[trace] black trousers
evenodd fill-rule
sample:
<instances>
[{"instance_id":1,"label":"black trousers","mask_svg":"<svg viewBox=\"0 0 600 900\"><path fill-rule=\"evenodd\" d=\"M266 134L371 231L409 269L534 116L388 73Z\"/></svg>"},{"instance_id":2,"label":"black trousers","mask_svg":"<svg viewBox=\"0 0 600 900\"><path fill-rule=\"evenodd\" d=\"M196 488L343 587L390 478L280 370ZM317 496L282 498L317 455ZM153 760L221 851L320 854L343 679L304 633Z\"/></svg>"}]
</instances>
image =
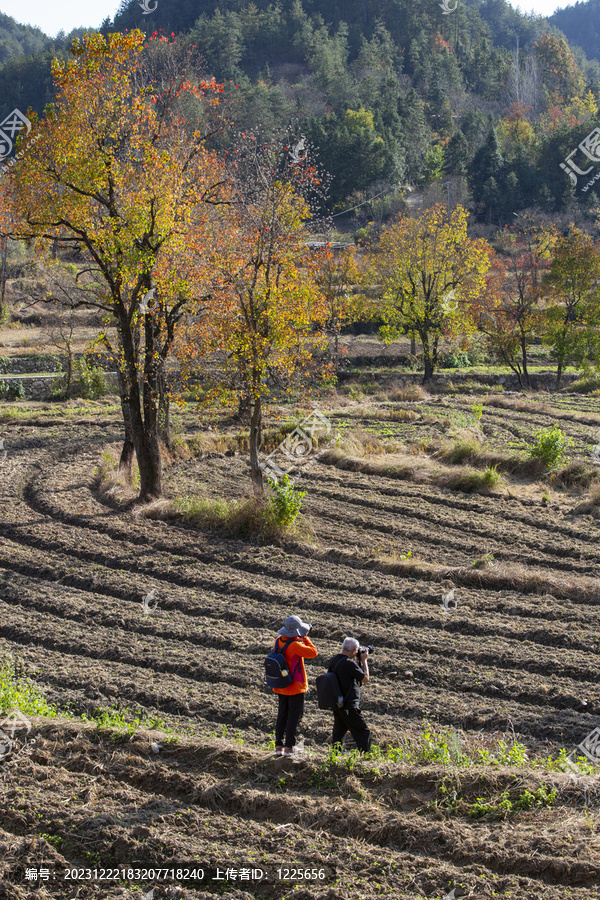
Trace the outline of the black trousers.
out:
<instances>
[{"instance_id":1,"label":"black trousers","mask_svg":"<svg viewBox=\"0 0 600 900\"><path fill-rule=\"evenodd\" d=\"M284 745L284 735L285 737L285 746L290 748L294 747L296 740L296 734L299 723L303 715L304 709L305 693L299 693L301 694L289 695L278 694L279 705L276 723L275 740L276 745L280 746Z\"/></svg>"},{"instance_id":2,"label":"black trousers","mask_svg":"<svg viewBox=\"0 0 600 900\"><path fill-rule=\"evenodd\" d=\"M332 739L332 744L340 743L349 729L351 734L359 749L365 752L369 750L371 745L370 731L360 710L355 708L342 709L334 710L334 721Z\"/></svg>"}]
</instances>

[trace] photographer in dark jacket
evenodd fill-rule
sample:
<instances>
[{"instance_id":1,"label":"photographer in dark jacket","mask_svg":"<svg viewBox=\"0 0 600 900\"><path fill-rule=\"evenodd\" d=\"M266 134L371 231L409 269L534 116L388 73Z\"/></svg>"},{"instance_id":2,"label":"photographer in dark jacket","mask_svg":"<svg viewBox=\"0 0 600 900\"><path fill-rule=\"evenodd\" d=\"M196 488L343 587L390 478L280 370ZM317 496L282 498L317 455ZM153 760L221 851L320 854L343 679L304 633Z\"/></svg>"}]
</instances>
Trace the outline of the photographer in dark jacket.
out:
<instances>
[{"instance_id":1,"label":"photographer in dark jacket","mask_svg":"<svg viewBox=\"0 0 600 900\"><path fill-rule=\"evenodd\" d=\"M369 679L368 658L368 649L358 656L360 645L356 639L348 637L343 642L342 651L331 659L328 671L337 674L344 700L343 708L334 710L334 721L332 739L332 744L340 743L349 729L358 748L364 752L369 751L371 744L370 731L363 717L360 707L360 685L368 683Z\"/></svg>"}]
</instances>

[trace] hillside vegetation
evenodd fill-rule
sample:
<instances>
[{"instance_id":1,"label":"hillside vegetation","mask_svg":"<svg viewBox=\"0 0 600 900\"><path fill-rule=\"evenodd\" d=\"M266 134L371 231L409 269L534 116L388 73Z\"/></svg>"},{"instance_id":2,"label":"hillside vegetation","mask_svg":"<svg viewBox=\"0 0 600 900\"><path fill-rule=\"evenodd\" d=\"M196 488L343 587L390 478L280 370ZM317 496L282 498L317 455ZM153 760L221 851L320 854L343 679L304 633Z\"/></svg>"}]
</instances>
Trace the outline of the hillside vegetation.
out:
<instances>
[{"instance_id":1,"label":"hillside vegetation","mask_svg":"<svg viewBox=\"0 0 600 900\"><path fill-rule=\"evenodd\" d=\"M387 0L373 4L306 2L249 3L244 0L200 4L161 0L153 14L144 16L139 3L132 0L103 25L104 32L137 28L175 33L200 55L196 69L224 82L232 118L240 131L257 130L268 136L290 124L313 145L321 166L332 175L327 208L337 213L373 197L379 198L359 209L359 215L379 217L396 208L398 185L407 184L443 196L448 179L453 202L470 202L481 221L510 222L513 214L535 205L552 214L569 211L575 194L583 217L599 203L595 186L584 195L579 184L574 190L560 163L597 124L600 66L567 43L555 26L541 17L521 15L503 1L461 4L448 16L435 0ZM52 96L49 47L23 48L29 56L12 56L0 70L1 112L30 106L39 113ZM64 56L67 40L62 38L52 46Z\"/></svg>"}]
</instances>

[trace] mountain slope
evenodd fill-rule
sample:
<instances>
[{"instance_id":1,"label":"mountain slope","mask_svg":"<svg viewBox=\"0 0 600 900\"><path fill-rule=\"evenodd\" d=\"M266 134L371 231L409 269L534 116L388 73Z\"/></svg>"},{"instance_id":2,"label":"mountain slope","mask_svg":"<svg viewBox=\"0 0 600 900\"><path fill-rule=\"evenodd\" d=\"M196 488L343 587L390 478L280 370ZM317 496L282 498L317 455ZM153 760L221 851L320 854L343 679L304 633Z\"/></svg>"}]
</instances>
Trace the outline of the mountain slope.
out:
<instances>
[{"instance_id":1,"label":"mountain slope","mask_svg":"<svg viewBox=\"0 0 600 900\"><path fill-rule=\"evenodd\" d=\"M29 55L46 50L52 45L53 41L38 28L19 24L10 16L0 13L0 65L13 58L25 55Z\"/></svg>"},{"instance_id":2,"label":"mountain slope","mask_svg":"<svg viewBox=\"0 0 600 900\"><path fill-rule=\"evenodd\" d=\"M600 60L600 0L587 0L587 2L578 2L574 5L557 11L549 18L550 22L559 28L565 34L569 41L581 47L589 58Z\"/></svg>"}]
</instances>

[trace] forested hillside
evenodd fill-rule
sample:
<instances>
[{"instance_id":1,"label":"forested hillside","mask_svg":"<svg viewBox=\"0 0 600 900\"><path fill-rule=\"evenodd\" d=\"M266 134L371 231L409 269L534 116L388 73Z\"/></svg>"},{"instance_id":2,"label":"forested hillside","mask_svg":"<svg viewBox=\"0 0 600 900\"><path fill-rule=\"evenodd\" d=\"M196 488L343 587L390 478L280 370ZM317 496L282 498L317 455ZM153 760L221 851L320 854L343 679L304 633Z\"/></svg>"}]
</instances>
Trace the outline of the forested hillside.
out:
<instances>
[{"instance_id":1,"label":"forested hillside","mask_svg":"<svg viewBox=\"0 0 600 900\"><path fill-rule=\"evenodd\" d=\"M42 52L53 43L39 28L19 24L12 18L0 12L0 64L4 64L8 60L14 57Z\"/></svg>"},{"instance_id":2,"label":"forested hillside","mask_svg":"<svg viewBox=\"0 0 600 900\"><path fill-rule=\"evenodd\" d=\"M144 16L138 0L124 3L112 22L103 23L103 32L141 29L176 33L200 54L199 69L223 82L232 117L239 131L259 131L267 136L291 124L295 135L304 136L323 169L331 174L328 208L334 215L376 196L368 210L377 217L398 207L400 185L437 192L437 197L470 204L481 222L508 223L514 214L534 205L551 214L568 209L576 195L586 216L599 204L595 185L583 193L584 179L577 183L560 165L596 125L600 95L600 63L588 60L579 48L572 48L553 24L540 17L521 15L502 0L461 3L448 15L437 0L351 0L329 3L318 0L193 2L189 0L160 0L154 12ZM4 115L16 106L41 110L51 97L50 52L15 57L0 68L0 93ZM66 53L65 40L54 49Z\"/></svg>"},{"instance_id":3,"label":"forested hillside","mask_svg":"<svg viewBox=\"0 0 600 900\"><path fill-rule=\"evenodd\" d=\"M590 58L600 59L600 0L587 0L587 2L578 2L573 5L557 11L549 20L552 24L561 29L570 42L581 47Z\"/></svg>"}]
</instances>

